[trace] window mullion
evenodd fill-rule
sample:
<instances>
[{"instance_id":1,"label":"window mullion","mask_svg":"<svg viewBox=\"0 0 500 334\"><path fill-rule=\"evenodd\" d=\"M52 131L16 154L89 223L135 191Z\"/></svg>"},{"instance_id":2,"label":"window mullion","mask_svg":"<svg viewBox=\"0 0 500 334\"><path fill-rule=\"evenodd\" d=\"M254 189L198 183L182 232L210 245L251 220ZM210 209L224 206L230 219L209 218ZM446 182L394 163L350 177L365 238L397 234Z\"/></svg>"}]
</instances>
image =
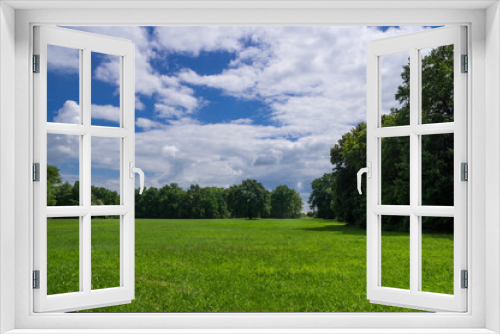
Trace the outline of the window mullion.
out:
<instances>
[{"instance_id":1,"label":"window mullion","mask_svg":"<svg viewBox=\"0 0 500 334\"><path fill-rule=\"evenodd\" d=\"M410 126L412 130L410 134L410 206L411 210L410 219L410 292L415 293L418 291L420 271L419 260L420 256L419 237L419 217L413 211L415 207L419 205L419 183L420 176L418 167L420 162L419 151L419 136L413 130L419 123L418 115L419 103L419 82L418 49L412 48L410 51Z\"/></svg>"},{"instance_id":2,"label":"window mullion","mask_svg":"<svg viewBox=\"0 0 500 334\"><path fill-rule=\"evenodd\" d=\"M83 229L81 245L82 266L83 291L89 293L91 289L91 217L90 213L91 201L91 133L88 132L82 136L81 164L82 176L82 185L81 189L82 193L83 204L88 210L82 220L83 224ZM82 105L82 121L84 126L91 127L91 51L87 47L83 52L82 62L83 62L81 79L82 81L81 97Z\"/></svg>"}]
</instances>

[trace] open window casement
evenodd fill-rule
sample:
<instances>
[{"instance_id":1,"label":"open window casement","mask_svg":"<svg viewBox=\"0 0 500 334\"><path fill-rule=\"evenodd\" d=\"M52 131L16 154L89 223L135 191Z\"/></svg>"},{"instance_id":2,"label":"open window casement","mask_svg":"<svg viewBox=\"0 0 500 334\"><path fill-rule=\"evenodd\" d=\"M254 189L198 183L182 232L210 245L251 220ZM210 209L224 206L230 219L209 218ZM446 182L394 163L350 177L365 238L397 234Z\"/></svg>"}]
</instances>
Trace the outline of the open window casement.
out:
<instances>
[{"instance_id":1,"label":"open window casement","mask_svg":"<svg viewBox=\"0 0 500 334\"><path fill-rule=\"evenodd\" d=\"M467 102L467 68L466 27L456 27L440 28L373 41L368 44L367 77L367 167L359 172L367 172L367 297L373 303L427 310L463 312L467 310L467 252L466 224L467 220L467 184L466 180L467 156L466 108ZM447 291L428 289L429 265L435 264L440 271L439 260L426 258L427 239L425 229L436 230L436 226L428 226L439 222L449 222L448 231L453 230L453 248L449 253L450 270L441 277L442 281L450 281ZM409 98L398 107L407 111L406 117L400 117L391 123L384 122L390 112L384 99L384 90L391 81L387 69L392 67L392 82L401 80L401 65L395 72L391 57L401 56L410 61L403 78L409 87ZM429 156L438 156L442 153L449 158L449 182L449 199L431 197L432 191L422 187L429 187L429 180L423 181L424 174L428 177ZM384 228L384 221L400 218L401 226L407 226L408 256L391 252L391 240ZM384 188L387 182L405 182L408 186L407 198L397 203L388 202ZM401 169L398 165L388 165L382 160L390 158L390 143L402 146L407 150L408 168ZM432 101L433 94L448 89L450 105L444 106L438 101ZM447 152L427 152L440 140L449 140ZM438 59L442 56L443 62L425 63L428 55ZM408 284L391 284L398 278L407 277ZM443 117L434 115L448 109L448 114ZM396 262L392 265L385 265L383 261ZM436 168L438 174L446 173ZM452 205L434 204L444 202ZM390 97L394 102L394 93ZM448 66L444 71L441 66Z\"/></svg>"},{"instance_id":2,"label":"open window casement","mask_svg":"<svg viewBox=\"0 0 500 334\"><path fill-rule=\"evenodd\" d=\"M35 312L61 312L128 303L134 298L134 172L139 171L134 166L135 153L134 148L134 44L129 41L55 27L38 26L34 28L33 80L34 100L34 253L33 286ZM115 95L119 95L117 106L107 109L116 110L117 114L112 117L119 125L114 127L92 125L93 104L91 94L94 85L91 60L93 52L102 57L115 57L116 73L107 73L116 83ZM48 202L47 166L49 150L57 149L75 157L79 189L79 202L64 206L51 206ZM116 278L114 286L103 287L95 283L96 275L93 271L94 241L92 232L95 227L92 217L117 216L113 239L116 244ZM106 149L106 142L116 141L115 151L119 158L114 173L119 175L120 205L93 205L91 195L91 177L93 165L97 163L103 170L102 157L92 155L92 148ZM51 66L68 70L70 54L77 63L69 72L76 76L76 95L79 102L70 103L72 119L64 118L62 114L48 122L48 109L48 91L53 90L64 95L69 88L58 80L48 79ZM56 240L48 239L49 223L60 223L62 217L74 223L73 236L58 235ZM69 262L64 258L57 258L50 254L50 242L64 243L68 245L68 257L73 256L74 267L65 266ZM54 287L48 279L60 276L61 287ZM58 266L58 272L47 272Z\"/></svg>"}]
</instances>

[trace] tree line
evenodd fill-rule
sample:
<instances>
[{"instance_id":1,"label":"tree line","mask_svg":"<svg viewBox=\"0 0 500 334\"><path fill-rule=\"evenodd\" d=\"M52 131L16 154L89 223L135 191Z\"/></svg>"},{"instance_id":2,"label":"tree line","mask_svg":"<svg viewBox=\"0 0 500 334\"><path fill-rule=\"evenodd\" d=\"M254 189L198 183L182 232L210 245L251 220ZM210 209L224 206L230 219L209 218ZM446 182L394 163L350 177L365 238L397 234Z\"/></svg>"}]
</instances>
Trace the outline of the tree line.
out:
<instances>
[{"instance_id":1,"label":"tree line","mask_svg":"<svg viewBox=\"0 0 500 334\"><path fill-rule=\"evenodd\" d=\"M366 228L366 196L358 194L356 184L356 172L366 166L366 122L361 122L344 135L331 149L330 158L333 168L331 173L327 173L312 182L312 192L308 201L316 216L322 218L334 218L359 227ZM426 56L422 58L422 92L421 96L422 124L433 123L453 122L453 45L435 48ZM421 136L422 150L422 165L421 169L422 181L421 201L423 205L453 206L453 134ZM409 181L410 159L409 137L381 138L381 201L383 205L409 205L410 189ZM404 66L401 73L402 83L398 88L394 98L399 102L400 107L390 109L390 113L382 115L381 120L382 127L409 125L410 107L410 64ZM453 232L453 222L448 218L425 218L425 230L429 232ZM409 231L409 217L383 216L382 229ZM367 188L363 181L363 189Z\"/></svg>"},{"instance_id":2,"label":"tree line","mask_svg":"<svg viewBox=\"0 0 500 334\"><path fill-rule=\"evenodd\" d=\"M167 184L160 188L151 187L145 188L141 196L136 188L135 197L135 218L190 219L245 218L251 219L260 218L300 218L302 207L302 200L299 193L285 185L280 185L271 191L266 190L261 183L251 179L247 179L238 184L227 188L191 186L185 190L175 183ZM79 205L79 181L72 184L63 181L56 166L47 165L47 206L70 206ZM91 186L91 205L120 205L120 197L117 192L103 187Z\"/></svg>"}]
</instances>

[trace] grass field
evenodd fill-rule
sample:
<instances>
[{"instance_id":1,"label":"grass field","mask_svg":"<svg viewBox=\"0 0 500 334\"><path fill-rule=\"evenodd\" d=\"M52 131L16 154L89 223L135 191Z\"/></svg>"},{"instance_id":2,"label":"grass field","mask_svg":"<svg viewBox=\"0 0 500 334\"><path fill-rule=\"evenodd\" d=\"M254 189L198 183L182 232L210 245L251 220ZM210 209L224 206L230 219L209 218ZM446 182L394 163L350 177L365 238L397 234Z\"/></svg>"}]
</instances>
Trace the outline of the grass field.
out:
<instances>
[{"instance_id":1,"label":"grass field","mask_svg":"<svg viewBox=\"0 0 500 334\"><path fill-rule=\"evenodd\" d=\"M371 304L366 298L366 231L331 220L313 219L273 219L251 220L237 219L215 220L160 220L136 219L136 299L130 304L90 310L94 312L399 312L412 310ZM78 220L66 219L48 219L48 294L78 291ZM117 219L93 219L92 224L92 289L116 286L119 281L119 224ZM453 238L451 234L425 234L423 238L423 290L432 292L453 293ZM382 282L385 286L409 288L409 235L401 232L383 232L382 251Z\"/></svg>"}]
</instances>

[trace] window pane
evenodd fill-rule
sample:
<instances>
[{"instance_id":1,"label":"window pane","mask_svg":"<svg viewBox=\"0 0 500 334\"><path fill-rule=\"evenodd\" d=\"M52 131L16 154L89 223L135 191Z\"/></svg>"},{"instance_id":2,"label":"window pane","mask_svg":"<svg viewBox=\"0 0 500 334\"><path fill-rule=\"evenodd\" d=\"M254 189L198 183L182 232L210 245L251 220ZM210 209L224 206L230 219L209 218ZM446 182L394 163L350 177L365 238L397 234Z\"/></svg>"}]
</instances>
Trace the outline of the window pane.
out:
<instances>
[{"instance_id":1,"label":"window pane","mask_svg":"<svg viewBox=\"0 0 500 334\"><path fill-rule=\"evenodd\" d=\"M380 73L381 77L381 86L380 90L381 98L381 121L382 127L410 125L410 88L409 51L398 53L380 56L381 69Z\"/></svg>"},{"instance_id":2,"label":"window pane","mask_svg":"<svg viewBox=\"0 0 500 334\"><path fill-rule=\"evenodd\" d=\"M453 234L454 226L454 219L450 217L422 217L422 291L450 294L454 294L454 238Z\"/></svg>"},{"instance_id":3,"label":"window pane","mask_svg":"<svg viewBox=\"0 0 500 334\"><path fill-rule=\"evenodd\" d=\"M80 50L58 46L48 45L47 48L47 121L52 122L76 124L80 124L80 109L79 105L80 93Z\"/></svg>"},{"instance_id":4,"label":"window pane","mask_svg":"<svg viewBox=\"0 0 500 334\"><path fill-rule=\"evenodd\" d=\"M381 146L382 150L381 157L381 179L382 201L382 205L410 205L410 185L409 181L410 175L409 157L410 145L410 137L391 137L381 139Z\"/></svg>"},{"instance_id":5,"label":"window pane","mask_svg":"<svg viewBox=\"0 0 500 334\"><path fill-rule=\"evenodd\" d=\"M79 163L80 157L79 152L80 144L80 136L75 135L53 134L47 134L47 206L78 206L80 197L79 182L79 172L80 168Z\"/></svg>"},{"instance_id":6,"label":"window pane","mask_svg":"<svg viewBox=\"0 0 500 334\"><path fill-rule=\"evenodd\" d=\"M91 97L92 101L91 110L91 124L101 126L111 126L116 127L120 126L120 77L121 57L102 53L92 52L91 55L92 70L91 89Z\"/></svg>"},{"instance_id":7,"label":"window pane","mask_svg":"<svg viewBox=\"0 0 500 334\"><path fill-rule=\"evenodd\" d=\"M404 289L410 289L410 239L409 228L410 224L408 216L381 216L381 286Z\"/></svg>"},{"instance_id":8,"label":"window pane","mask_svg":"<svg viewBox=\"0 0 500 334\"><path fill-rule=\"evenodd\" d=\"M121 138L92 137L91 163L92 195L91 201L93 205L120 205L120 187L121 183L120 170L121 163L120 150Z\"/></svg>"},{"instance_id":9,"label":"window pane","mask_svg":"<svg viewBox=\"0 0 500 334\"><path fill-rule=\"evenodd\" d=\"M454 206L454 134L440 134L436 135L426 135L421 137L422 143L422 205L450 206Z\"/></svg>"},{"instance_id":10,"label":"window pane","mask_svg":"<svg viewBox=\"0 0 500 334\"><path fill-rule=\"evenodd\" d=\"M105 288L120 287L120 282L120 216L108 216L104 217L92 217L91 224L91 246L92 286L92 290Z\"/></svg>"},{"instance_id":11,"label":"window pane","mask_svg":"<svg viewBox=\"0 0 500 334\"><path fill-rule=\"evenodd\" d=\"M454 112L454 45L449 45L420 50L421 63L422 67L422 94L421 98L422 114L422 124L432 123L453 122Z\"/></svg>"},{"instance_id":12,"label":"window pane","mask_svg":"<svg viewBox=\"0 0 500 334\"><path fill-rule=\"evenodd\" d=\"M47 218L47 294L49 295L80 291L79 280L79 262L80 264L79 250L80 220L77 216L72 218Z\"/></svg>"}]
</instances>

